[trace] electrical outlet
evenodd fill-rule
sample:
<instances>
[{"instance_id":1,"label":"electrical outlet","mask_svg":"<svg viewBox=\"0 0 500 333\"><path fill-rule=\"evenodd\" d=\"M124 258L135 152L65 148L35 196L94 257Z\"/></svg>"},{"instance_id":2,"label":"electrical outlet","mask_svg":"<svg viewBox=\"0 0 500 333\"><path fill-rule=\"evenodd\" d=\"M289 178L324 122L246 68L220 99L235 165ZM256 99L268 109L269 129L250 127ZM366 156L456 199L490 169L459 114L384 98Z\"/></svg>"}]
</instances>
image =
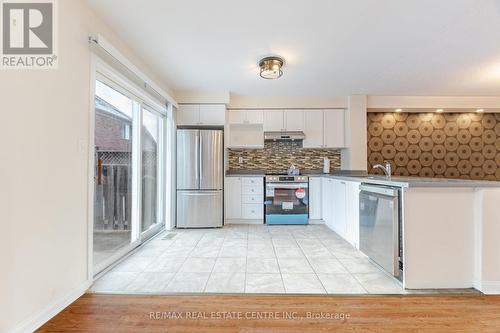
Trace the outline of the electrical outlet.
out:
<instances>
[{"instance_id":1,"label":"electrical outlet","mask_svg":"<svg viewBox=\"0 0 500 333\"><path fill-rule=\"evenodd\" d=\"M243 157L239 156L241 157L238 157L238 163L240 163L240 164L244 162L244 161Z\"/></svg>"}]
</instances>

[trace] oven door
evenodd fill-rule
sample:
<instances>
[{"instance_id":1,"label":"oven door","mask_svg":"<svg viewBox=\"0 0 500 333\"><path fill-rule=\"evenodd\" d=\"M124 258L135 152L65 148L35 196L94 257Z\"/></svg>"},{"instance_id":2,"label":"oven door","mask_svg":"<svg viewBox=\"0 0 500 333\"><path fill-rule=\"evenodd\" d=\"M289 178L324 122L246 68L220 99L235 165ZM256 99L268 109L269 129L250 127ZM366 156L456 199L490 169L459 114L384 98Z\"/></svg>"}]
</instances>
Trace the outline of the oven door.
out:
<instances>
[{"instance_id":1,"label":"oven door","mask_svg":"<svg viewBox=\"0 0 500 333\"><path fill-rule=\"evenodd\" d=\"M308 200L308 183L266 183L265 215L266 224L308 224L309 215Z\"/></svg>"}]
</instances>

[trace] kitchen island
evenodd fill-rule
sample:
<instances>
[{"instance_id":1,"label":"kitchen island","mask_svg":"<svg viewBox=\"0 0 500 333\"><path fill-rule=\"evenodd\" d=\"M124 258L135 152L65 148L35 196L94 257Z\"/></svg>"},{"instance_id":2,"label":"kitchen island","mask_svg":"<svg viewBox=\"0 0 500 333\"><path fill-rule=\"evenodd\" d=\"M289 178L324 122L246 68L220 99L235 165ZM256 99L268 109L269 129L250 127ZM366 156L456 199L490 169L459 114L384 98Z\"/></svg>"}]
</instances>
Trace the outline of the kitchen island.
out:
<instances>
[{"instance_id":1,"label":"kitchen island","mask_svg":"<svg viewBox=\"0 0 500 333\"><path fill-rule=\"evenodd\" d=\"M485 293L500 293L500 244L497 238L500 233L500 215L497 208L500 203L500 182L475 180L409 177L395 177L326 175L327 178L349 182L396 187L400 189L403 248L403 287L410 289L475 288ZM353 223L359 223L359 219Z\"/></svg>"}]
</instances>

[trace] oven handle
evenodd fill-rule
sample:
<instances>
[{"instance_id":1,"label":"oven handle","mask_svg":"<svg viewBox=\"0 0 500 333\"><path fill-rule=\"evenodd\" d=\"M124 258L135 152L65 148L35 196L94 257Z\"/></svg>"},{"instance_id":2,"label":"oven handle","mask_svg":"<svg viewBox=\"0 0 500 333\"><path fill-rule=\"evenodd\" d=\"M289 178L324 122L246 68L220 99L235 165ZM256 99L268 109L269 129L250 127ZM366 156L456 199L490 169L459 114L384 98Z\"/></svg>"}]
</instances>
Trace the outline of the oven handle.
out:
<instances>
[{"instance_id":1,"label":"oven handle","mask_svg":"<svg viewBox=\"0 0 500 333\"><path fill-rule=\"evenodd\" d=\"M284 188L291 189L304 188L308 188L308 184L306 183L266 183L266 188Z\"/></svg>"}]
</instances>

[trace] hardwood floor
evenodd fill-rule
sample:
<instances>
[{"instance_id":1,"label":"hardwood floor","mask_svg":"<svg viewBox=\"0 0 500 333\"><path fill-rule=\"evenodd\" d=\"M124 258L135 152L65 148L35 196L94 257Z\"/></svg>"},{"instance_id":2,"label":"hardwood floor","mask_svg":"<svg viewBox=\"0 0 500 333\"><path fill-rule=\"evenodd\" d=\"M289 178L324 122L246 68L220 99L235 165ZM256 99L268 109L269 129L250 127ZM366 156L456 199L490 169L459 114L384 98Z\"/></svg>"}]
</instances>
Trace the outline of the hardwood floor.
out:
<instances>
[{"instance_id":1,"label":"hardwood floor","mask_svg":"<svg viewBox=\"0 0 500 333\"><path fill-rule=\"evenodd\" d=\"M500 332L500 296L306 296L284 295L275 296L227 295L222 296L202 295L156 296L108 295L85 294L41 328L38 332L210 332L322 332L330 331L341 332L414 332L425 333L468 332ZM307 319L307 312L333 316L343 314L350 317L344 320L323 318ZM273 313L274 318L256 319L256 316L269 316ZM234 313L224 319L223 311ZM165 318L170 313L171 319ZM282 318L286 314L290 318Z\"/></svg>"}]
</instances>

